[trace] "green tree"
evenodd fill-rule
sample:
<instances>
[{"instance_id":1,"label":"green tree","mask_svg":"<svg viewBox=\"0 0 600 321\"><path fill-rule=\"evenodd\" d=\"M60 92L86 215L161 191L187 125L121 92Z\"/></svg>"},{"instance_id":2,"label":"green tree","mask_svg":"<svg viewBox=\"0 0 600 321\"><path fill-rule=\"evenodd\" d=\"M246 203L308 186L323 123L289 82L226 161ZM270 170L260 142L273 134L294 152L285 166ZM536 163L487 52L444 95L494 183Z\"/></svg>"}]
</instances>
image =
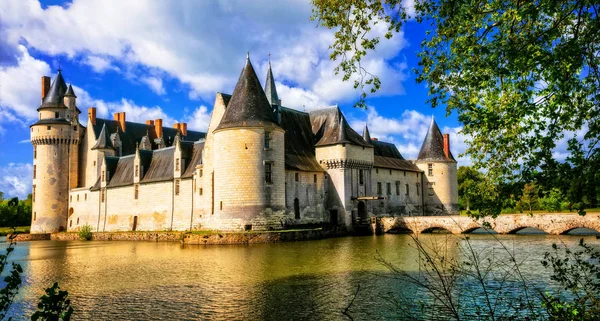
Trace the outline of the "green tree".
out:
<instances>
[{"instance_id":1,"label":"green tree","mask_svg":"<svg viewBox=\"0 0 600 321\"><path fill-rule=\"evenodd\" d=\"M526 183L523 188L523 193L520 198L520 202L521 206L528 208L530 213L531 213L533 209L537 207L539 199L539 187L534 183Z\"/></svg>"},{"instance_id":2,"label":"green tree","mask_svg":"<svg viewBox=\"0 0 600 321\"><path fill-rule=\"evenodd\" d=\"M484 181L484 177L482 173L471 167L467 166L462 166L458 168L457 177L458 183L459 203L469 212L472 204L477 205L476 201L478 197L481 193L481 185ZM478 208L477 206L474 207Z\"/></svg>"},{"instance_id":3,"label":"green tree","mask_svg":"<svg viewBox=\"0 0 600 321\"><path fill-rule=\"evenodd\" d=\"M592 0L570 1L543 0L535 1L507 0L468 1L462 0L416 0L415 5L415 21L428 25L429 29L419 52L419 66L415 70L418 82L427 82L429 91L429 102L433 107L446 106L448 113L456 111L463 126L463 133L468 137L466 153L473 157L475 168L486 168L488 177L499 183L516 180L533 171L554 166L556 142L563 138L568 140L568 161L581 181L569 195L570 201L584 206L597 202L598 188L591 188L597 180L597 174L590 177L586 173L597 173L600 156L600 69L600 4ZM379 23L386 24L388 29L387 38L391 38L408 19L401 0L359 0L349 1L313 0L313 17L322 26L336 30L330 59L340 61L336 72L342 72L345 80L350 80L354 74L360 77L355 86L363 88L363 95L357 105L364 106L365 88L376 91L380 83L376 75L369 74L360 64L369 50L375 50L381 40L370 33L372 26Z\"/></svg>"},{"instance_id":4,"label":"green tree","mask_svg":"<svg viewBox=\"0 0 600 321\"><path fill-rule=\"evenodd\" d=\"M539 201L540 207L545 210L552 212L558 212L562 210L567 208L567 204L564 200L564 197L561 191L557 188L554 188L549 191L545 193L544 197L540 198Z\"/></svg>"}]
</instances>

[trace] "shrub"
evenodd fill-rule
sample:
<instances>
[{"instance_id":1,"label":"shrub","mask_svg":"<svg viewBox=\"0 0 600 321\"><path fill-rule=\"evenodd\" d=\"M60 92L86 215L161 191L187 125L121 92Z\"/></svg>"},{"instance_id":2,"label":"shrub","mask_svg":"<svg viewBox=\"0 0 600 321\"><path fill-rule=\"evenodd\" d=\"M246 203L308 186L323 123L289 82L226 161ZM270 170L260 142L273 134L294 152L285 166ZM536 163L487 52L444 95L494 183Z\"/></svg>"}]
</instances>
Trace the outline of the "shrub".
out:
<instances>
[{"instance_id":1,"label":"shrub","mask_svg":"<svg viewBox=\"0 0 600 321\"><path fill-rule=\"evenodd\" d=\"M87 225L82 226L79 231L79 237L83 240L88 240L88 241L92 239L92 228L89 224L85 224Z\"/></svg>"},{"instance_id":2,"label":"shrub","mask_svg":"<svg viewBox=\"0 0 600 321\"><path fill-rule=\"evenodd\" d=\"M556 188L551 189L544 197L539 199L539 202L542 209L552 212L557 212L563 210L563 206L567 206L569 204L563 200L564 198L560 190Z\"/></svg>"}]
</instances>

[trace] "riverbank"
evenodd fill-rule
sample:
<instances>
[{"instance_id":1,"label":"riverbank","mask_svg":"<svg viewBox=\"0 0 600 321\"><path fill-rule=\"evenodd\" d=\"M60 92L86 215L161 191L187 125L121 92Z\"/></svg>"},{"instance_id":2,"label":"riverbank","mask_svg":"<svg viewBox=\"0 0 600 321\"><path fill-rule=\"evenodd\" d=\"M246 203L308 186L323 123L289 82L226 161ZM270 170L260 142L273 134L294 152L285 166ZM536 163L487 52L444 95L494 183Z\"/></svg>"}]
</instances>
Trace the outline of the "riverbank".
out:
<instances>
[{"instance_id":1,"label":"riverbank","mask_svg":"<svg viewBox=\"0 0 600 321\"><path fill-rule=\"evenodd\" d=\"M332 229L316 228L314 229L305 229L274 231L264 231L258 232L254 231L234 232L204 231L183 232L169 231L151 231L146 232L140 231L92 233L92 240L101 241L131 241L154 242L178 242L183 244L196 245L214 245L270 243L303 241L345 236L348 235L348 231L341 229ZM69 241L80 240L78 233L72 232L59 232L61 233L41 234L19 234L14 241L21 242L43 240L48 240Z\"/></svg>"}]
</instances>

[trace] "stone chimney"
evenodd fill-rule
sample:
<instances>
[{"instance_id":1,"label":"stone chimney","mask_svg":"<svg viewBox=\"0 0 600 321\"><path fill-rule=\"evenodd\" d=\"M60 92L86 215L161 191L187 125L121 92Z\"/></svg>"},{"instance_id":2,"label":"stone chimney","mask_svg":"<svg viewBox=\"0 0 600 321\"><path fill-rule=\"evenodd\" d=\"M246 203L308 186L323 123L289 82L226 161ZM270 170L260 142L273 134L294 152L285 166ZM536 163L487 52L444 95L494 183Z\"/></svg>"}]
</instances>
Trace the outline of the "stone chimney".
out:
<instances>
[{"instance_id":1,"label":"stone chimney","mask_svg":"<svg viewBox=\"0 0 600 321\"><path fill-rule=\"evenodd\" d=\"M162 138L163 135L162 130L163 129L162 124L162 119L157 119L154 121L155 131L157 138Z\"/></svg>"},{"instance_id":2,"label":"stone chimney","mask_svg":"<svg viewBox=\"0 0 600 321\"><path fill-rule=\"evenodd\" d=\"M145 122L147 125L154 126L154 120L146 120L146 122Z\"/></svg>"},{"instance_id":3,"label":"stone chimney","mask_svg":"<svg viewBox=\"0 0 600 321\"><path fill-rule=\"evenodd\" d=\"M43 99L47 94L49 90L51 85L51 81L50 77L46 76L42 76L41 80L41 98Z\"/></svg>"},{"instance_id":4,"label":"stone chimney","mask_svg":"<svg viewBox=\"0 0 600 321\"><path fill-rule=\"evenodd\" d=\"M124 112L114 113L114 120L116 120L119 124L119 129L123 132L127 131L126 130L126 113Z\"/></svg>"},{"instance_id":5,"label":"stone chimney","mask_svg":"<svg viewBox=\"0 0 600 321\"><path fill-rule=\"evenodd\" d=\"M187 123L180 123L180 127L179 128L181 132L181 133L183 136L187 136Z\"/></svg>"},{"instance_id":6,"label":"stone chimney","mask_svg":"<svg viewBox=\"0 0 600 321\"><path fill-rule=\"evenodd\" d=\"M450 151L450 143L449 134L444 134L443 137L443 145L444 153L447 159L448 157L449 159Z\"/></svg>"},{"instance_id":7,"label":"stone chimney","mask_svg":"<svg viewBox=\"0 0 600 321\"><path fill-rule=\"evenodd\" d=\"M88 117L92 125L95 125L96 123L96 109L95 107L92 107L88 108Z\"/></svg>"}]
</instances>

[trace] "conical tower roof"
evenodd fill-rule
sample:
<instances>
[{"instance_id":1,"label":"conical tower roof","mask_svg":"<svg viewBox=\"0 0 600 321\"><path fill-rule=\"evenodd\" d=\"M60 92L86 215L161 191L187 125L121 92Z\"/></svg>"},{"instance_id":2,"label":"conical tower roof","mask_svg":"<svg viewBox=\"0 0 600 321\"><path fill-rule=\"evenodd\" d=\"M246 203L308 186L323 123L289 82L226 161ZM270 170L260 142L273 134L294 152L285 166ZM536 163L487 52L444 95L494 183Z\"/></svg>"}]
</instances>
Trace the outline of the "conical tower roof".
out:
<instances>
[{"instance_id":1,"label":"conical tower roof","mask_svg":"<svg viewBox=\"0 0 600 321\"><path fill-rule=\"evenodd\" d=\"M75 95L72 87L70 83L68 86L68 88L65 94L63 95L66 97L76 97L74 98L78 97Z\"/></svg>"},{"instance_id":2,"label":"conical tower roof","mask_svg":"<svg viewBox=\"0 0 600 321\"><path fill-rule=\"evenodd\" d=\"M101 149L114 149L114 147L111 140L107 130L105 124L104 124L100 133L97 140L96 144L91 148L92 150Z\"/></svg>"},{"instance_id":3,"label":"conical tower roof","mask_svg":"<svg viewBox=\"0 0 600 321\"><path fill-rule=\"evenodd\" d=\"M221 129L239 127L248 127L270 125L279 127L271 106L264 92L248 56L246 62L232 95L232 96L217 130Z\"/></svg>"},{"instance_id":4,"label":"conical tower roof","mask_svg":"<svg viewBox=\"0 0 600 321\"><path fill-rule=\"evenodd\" d=\"M67 90L68 89L60 70L58 70L57 75L54 80L51 86L46 95L43 99L40 108L53 107L62 107L67 108L64 104L63 98Z\"/></svg>"},{"instance_id":5,"label":"conical tower roof","mask_svg":"<svg viewBox=\"0 0 600 321\"><path fill-rule=\"evenodd\" d=\"M268 64L268 69L265 88L265 93L270 105L279 105L279 100L275 85L270 60Z\"/></svg>"},{"instance_id":6,"label":"conical tower roof","mask_svg":"<svg viewBox=\"0 0 600 321\"><path fill-rule=\"evenodd\" d=\"M362 136L364 140L368 143L371 143L371 138L368 127L365 123L365 126L363 130L363 134Z\"/></svg>"},{"instance_id":7,"label":"conical tower roof","mask_svg":"<svg viewBox=\"0 0 600 321\"><path fill-rule=\"evenodd\" d=\"M422 161L455 161L451 153L449 153L448 159L445 155L444 151L444 147L443 136L437 124L433 118L432 119L430 126L419 153L417 160Z\"/></svg>"}]
</instances>

